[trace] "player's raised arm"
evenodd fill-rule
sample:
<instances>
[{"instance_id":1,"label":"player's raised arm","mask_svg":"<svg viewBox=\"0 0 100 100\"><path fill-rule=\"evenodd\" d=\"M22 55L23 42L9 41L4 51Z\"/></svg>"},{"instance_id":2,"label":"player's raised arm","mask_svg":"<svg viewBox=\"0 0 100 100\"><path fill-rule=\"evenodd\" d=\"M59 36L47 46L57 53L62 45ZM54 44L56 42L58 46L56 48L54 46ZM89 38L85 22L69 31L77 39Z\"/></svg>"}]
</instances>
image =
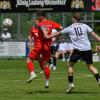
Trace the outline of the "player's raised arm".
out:
<instances>
[{"instance_id":1,"label":"player's raised arm","mask_svg":"<svg viewBox=\"0 0 100 100\"><path fill-rule=\"evenodd\" d=\"M48 30L44 27L42 27L41 30L43 31L45 39L46 38L48 38Z\"/></svg>"},{"instance_id":2,"label":"player's raised arm","mask_svg":"<svg viewBox=\"0 0 100 100\"><path fill-rule=\"evenodd\" d=\"M100 42L100 37L94 32L89 33L91 34L96 41Z\"/></svg>"},{"instance_id":3,"label":"player's raised arm","mask_svg":"<svg viewBox=\"0 0 100 100\"><path fill-rule=\"evenodd\" d=\"M58 32L56 32L50 36L46 37L47 38L51 38L56 37L60 35L63 35L69 32L69 27L65 28L66 29L61 28L64 29Z\"/></svg>"},{"instance_id":4,"label":"player's raised arm","mask_svg":"<svg viewBox=\"0 0 100 100\"><path fill-rule=\"evenodd\" d=\"M59 32L55 32L55 33L49 36L46 36L46 38L51 38L56 37L62 34Z\"/></svg>"}]
</instances>

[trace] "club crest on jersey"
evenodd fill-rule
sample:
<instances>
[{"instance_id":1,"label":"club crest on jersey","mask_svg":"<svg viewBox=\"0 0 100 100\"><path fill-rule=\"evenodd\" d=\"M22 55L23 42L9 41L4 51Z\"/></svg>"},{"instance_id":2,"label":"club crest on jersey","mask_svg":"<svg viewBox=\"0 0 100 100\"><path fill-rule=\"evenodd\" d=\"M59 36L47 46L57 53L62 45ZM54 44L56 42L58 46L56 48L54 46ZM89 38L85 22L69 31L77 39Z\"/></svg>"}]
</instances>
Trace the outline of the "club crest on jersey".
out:
<instances>
[{"instance_id":1,"label":"club crest on jersey","mask_svg":"<svg viewBox=\"0 0 100 100\"><path fill-rule=\"evenodd\" d=\"M38 36L38 33L35 33L36 36Z\"/></svg>"}]
</instances>

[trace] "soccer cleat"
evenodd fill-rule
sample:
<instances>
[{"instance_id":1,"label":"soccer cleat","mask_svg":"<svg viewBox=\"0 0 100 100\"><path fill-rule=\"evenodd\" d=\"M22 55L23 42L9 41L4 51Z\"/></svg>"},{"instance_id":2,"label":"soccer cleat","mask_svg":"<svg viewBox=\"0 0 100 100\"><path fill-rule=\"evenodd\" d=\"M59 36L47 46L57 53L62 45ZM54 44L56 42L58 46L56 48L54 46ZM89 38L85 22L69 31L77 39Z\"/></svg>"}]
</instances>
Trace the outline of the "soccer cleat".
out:
<instances>
[{"instance_id":1,"label":"soccer cleat","mask_svg":"<svg viewBox=\"0 0 100 100\"><path fill-rule=\"evenodd\" d=\"M49 80L46 80L45 84L45 88L49 88Z\"/></svg>"},{"instance_id":2,"label":"soccer cleat","mask_svg":"<svg viewBox=\"0 0 100 100\"><path fill-rule=\"evenodd\" d=\"M70 83L66 92L66 93L70 93L74 87L75 87L73 83Z\"/></svg>"},{"instance_id":3,"label":"soccer cleat","mask_svg":"<svg viewBox=\"0 0 100 100\"><path fill-rule=\"evenodd\" d=\"M66 61L65 57L64 59L63 57L62 61Z\"/></svg>"},{"instance_id":4,"label":"soccer cleat","mask_svg":"<svg viewBox=\"0 0 100 100\"><path fill-rule=\"evenodd\" d=\"M53 66L53 69L51 70L55 71L56 70L56 66Z\"/></svg>"},{"instance_id":5,"label":"soccer cleat","mask_svg":"<svg viewBox=\"0 0 100 100\"><path fill-rule=\"evenodd\" d=\"M49 88L49 86L47 85L45 85L45 88Z\"/></svg>"},{"instance_id":6,"label":"soccer cleat","mask_svg":"<svg viewBox=\"0 0 100 100\"><path fill-rule=\"evenodd\" d=\"M34 72L34 75L33 73L27 81L27 83L31 83L33 79L35 79L37 76Z\"/></svg>"},{"instance_id":7,"label":"soccer cleat","mask_svg":"<svg viewBox=\"0 0 100 100\"><path fill-rule=\"evenodd\" d=\"M43 72L44 71L40 71L41 75Z\"/></svg>"},{"instance_id":8,"label":"soccer cleat","mask_svg":"<svg viewBox=\"0 0 100 100\"><path fill-rule=\"evenodd\" d=\"M98 80L98 84L100 87L100 77Z\"/></svg>"}]
</instances>

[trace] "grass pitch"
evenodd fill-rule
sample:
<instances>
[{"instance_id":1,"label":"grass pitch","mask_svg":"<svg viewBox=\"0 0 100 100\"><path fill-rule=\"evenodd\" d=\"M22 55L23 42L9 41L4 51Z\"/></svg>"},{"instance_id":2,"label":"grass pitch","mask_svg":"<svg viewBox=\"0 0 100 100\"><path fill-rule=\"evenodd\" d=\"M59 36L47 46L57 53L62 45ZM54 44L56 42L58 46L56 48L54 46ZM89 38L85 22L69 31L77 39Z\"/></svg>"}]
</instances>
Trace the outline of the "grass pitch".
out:
<instances>
[{"instance_id":1,"label":"grass pitch","mask_svg":"<svg viewBox=\"0 0 100 100\"><path fill-rule=\"evenodd\" d=\"M26 83L27 78L29 78L29 76L25 62L25 60L0 60L0 100L100 100L100 88L97 83L95 79L89 71L83 62L79 62L75 67L75 75L74 79L75 87L72 93L71 94L67 94L65 93L67 86L68 82L67 81L67 66L66 62L64 62L58 61L57 66L57 70L55 71L51 71L50 87L49 89L45 89L44 86L44 75L39 73L40 72L40 68L39 68L37 63L35 63L35 70L37 74L37 79L33 80L33 82L29 84ZM98 63L94 63L94 64L99 71L100 73L100 62L96 62Z\"/></svg>"}]
</instances>

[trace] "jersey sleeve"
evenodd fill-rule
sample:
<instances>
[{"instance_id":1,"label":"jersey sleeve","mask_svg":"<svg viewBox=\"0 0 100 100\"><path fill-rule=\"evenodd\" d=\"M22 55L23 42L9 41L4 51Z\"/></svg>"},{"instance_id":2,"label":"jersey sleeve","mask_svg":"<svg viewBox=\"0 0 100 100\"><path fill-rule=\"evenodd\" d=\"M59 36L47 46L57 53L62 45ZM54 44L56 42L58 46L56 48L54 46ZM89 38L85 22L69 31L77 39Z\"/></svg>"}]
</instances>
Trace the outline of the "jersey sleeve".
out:
<instances>
[{"instance_id":1,"label":"jersey sleeve","mask_svg":"<svg viewBox=\"0 0 100 100\"><path fill-rule=\"evenodd\" d=\"M70 31L69 27L66 28L62 30L61 31L62 36L64 34L66 34L70 32Z\"/></svg>"},{"instance_id":2,"label":"jersey sleeve","mask_svg":"<svg viewBox=\"0 0 100 100\"><path fill-rule=\"evenodd\" d=\"M84 25L86 26L87 33L91 33L93 31L88 25Z\"/></svg>"}]
</instances>

